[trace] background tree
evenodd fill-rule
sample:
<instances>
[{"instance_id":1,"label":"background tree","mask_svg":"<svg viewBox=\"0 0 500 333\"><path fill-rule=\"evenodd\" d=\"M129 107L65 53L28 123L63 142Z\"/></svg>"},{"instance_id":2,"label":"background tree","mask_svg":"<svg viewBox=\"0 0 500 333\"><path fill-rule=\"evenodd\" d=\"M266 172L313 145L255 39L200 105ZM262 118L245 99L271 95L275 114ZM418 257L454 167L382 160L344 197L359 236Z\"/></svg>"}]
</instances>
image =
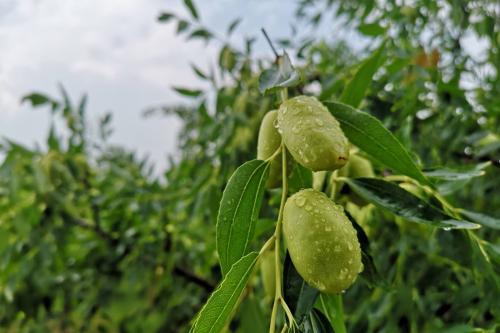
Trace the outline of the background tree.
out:
<instances>
[{"instance_id":1,"label":"background tree","mask_svg":"<svg viewBox=\"0 0 500 333\"><path fill-rule=\"evenodd\" d=\"M256 156L257 133L264 114L281 104L275 94L261 94L259 76L273 65L274 57L256 58L253 47L256 35L245 39L242 47L230 43L228 38L238 27L239 19L229 22L227 31L217 32L204 25L193 2L184 1L192 17L186 18L170 12L159 13L160 23L176 24L179 35L212 43L220 49L216 68L192 68L199 78L209 83L207 90L173 88L190 100L186 105L166 106L149 110L148 116L166 115L179 117L184 124L179 137L180 157L172 160L160 178L152 172L151 163L109 143L111 116L102 116L98 139L88 136L84 97L75 105L62 88L60 98L33 92L24 99L35 107L50 106L54 119L45 147L28 148L7 140L0 147L5 156L0 168L0 326L11 332L77 331L128 332L187 332L195 315L222 278L216 253L216 221L223 190L237 167ZM417 224L370 205L360 207L347 202L356 186L343 186L338 196L368 236L370 255L379 274L366 275L343 295L345 319L348 332L493 332L498 328L500 280L499 220L490 216L500 216L500 183L499 72L500 10L494 1L420 1L405 5L395 1L308 1L296 2L296 19L289 39L273 40L280 48L286 48L302 78L302 83L289 89L289 95L313 94L322 100L341 101L374 116L402 142L435 185L437 193L415 193L432 205L447 210L446 203L460 209L457 214L483 227L475 231L445 230ZM267 332L271 306L265 298L260 275L253 274L229 330L241 332ZM280 190L266 191L252 247L256 250L271 233L278 210ZM353 29L366 47L358 51L338 35L323 39L317 27L334 23ZM472 57L464 48L464 37L473 35L487 44L484 57ZM397 177L392 170L365 152L378 178ZM297 191L301 184L290 180L291 191ZM328 316L330 303L319 309Z\"/></svg>"}]
</instances>

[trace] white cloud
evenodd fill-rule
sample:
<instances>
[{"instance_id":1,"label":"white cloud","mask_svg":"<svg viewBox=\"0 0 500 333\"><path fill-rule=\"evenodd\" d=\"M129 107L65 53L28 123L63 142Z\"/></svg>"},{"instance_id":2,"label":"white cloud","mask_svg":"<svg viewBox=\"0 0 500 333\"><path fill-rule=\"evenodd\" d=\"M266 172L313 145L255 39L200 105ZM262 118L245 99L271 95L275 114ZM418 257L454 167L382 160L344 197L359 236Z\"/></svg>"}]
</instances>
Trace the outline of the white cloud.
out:
<instances>
[{"instance_id":1,"label":"white cloud","mask_svg":"<svg viewBox=\"0 0 500 333\"><path fill-rule=\"evenodd\" d=\"M184 16L190 15L179 0L91 0L79 1L57 0L0 0L0 100L0 137L9 137L24 143L43 142L49 125L49 114L42 110L33 111L27 106L19 106L20 98L26 93L37 90L58 96L57 82L63 83L72 97L77 98L80 93L87 92L89 96L89 118L94 120L105 111L113 109L115 133L111 140L140 152L150 154L155 162L164 161L165 154L175 152L179 121L169 118L142 119L141 112L147 106L181 101L180 97L168 88L173 85L178 86L196 87L202 84L191 71L189 64L193 62L205 69L216 60L215 49L200 42L186 42L183 37L176 37L173 23L165 25L156 23L156 16L163 10L173 11ZM237 16L245 17L233 40L241 44L242 36L254 35L259 37L256 47L262 52L270 53L259 32L261 26L265 26L273 37L286 36L290 30L287 22L292 18L293 5L284 6L282 1L210 0L197 0L196 4L204 22L219 33L223 33L230 22ZM274 13L280 13L278 21Z\"/></svg>"}]
</instances>

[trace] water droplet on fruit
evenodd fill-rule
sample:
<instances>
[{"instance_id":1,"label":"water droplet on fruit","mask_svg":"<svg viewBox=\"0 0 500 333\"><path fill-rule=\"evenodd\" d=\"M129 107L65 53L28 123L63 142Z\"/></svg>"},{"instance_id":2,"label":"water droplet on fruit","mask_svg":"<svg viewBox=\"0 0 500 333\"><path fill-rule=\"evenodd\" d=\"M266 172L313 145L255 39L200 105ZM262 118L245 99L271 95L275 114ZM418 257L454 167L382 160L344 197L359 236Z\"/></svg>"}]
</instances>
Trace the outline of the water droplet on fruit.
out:
<instances>
[{"instance_id":1,"label":"water droplet on fruit","mask_svg":"<svg viewBox=\"0 0 500 333\"><path fill-rule=\"evenodd\" d=\"M312 210L312 206L310 205L306 205L305 210L306 208L306 211L310 212Z\"/></svg>"},{"instance_id":2,"label":"water droplet on fruit","mask_svg":"<svg viewBox=\"0 0 500 333\"><path fill-rule=\"evenodd\" d=\"M326 289L326 286L322 283L318 281L316 281L316 286L318 290L323 291Z\"/></svg>"},{"instance_id":3,"label":"water droplet on fruit","mask_svg":"<svg viewBox=\"0 0 500 333\"><path fill-rule=\"evenodd\" d=\"M318 126L323 126L323 121L321 119L317 118L316 117L315 121Z\"/></svg>"},{"instance_id":4,"label":"water droplet on fruit","mask_svg":"<svg viewBox=\"0 0 500 333\"><path fill-rule=\"evenodd\" d=\"M296 206L297 205L299 207L303 207L306 202L306 199L304 197L300 196L295 199Z\"/></svg>"}]
</instances>

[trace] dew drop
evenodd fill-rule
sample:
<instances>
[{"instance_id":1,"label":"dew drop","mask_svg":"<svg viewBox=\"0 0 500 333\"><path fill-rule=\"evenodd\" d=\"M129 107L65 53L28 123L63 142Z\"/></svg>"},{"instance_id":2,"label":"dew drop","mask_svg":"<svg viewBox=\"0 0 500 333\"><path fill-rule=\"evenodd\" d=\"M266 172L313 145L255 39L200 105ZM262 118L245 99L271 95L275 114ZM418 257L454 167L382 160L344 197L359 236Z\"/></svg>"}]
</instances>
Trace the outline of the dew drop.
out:
<instances>
[{"instance_id":1,"label":"dew drop","mask_svg":"<svg viewBox=\"0 0 500 333\"><path fill-rule=\"evenodd\" d=\"M305 205L306 201L306 199L302 196L300 196L295 199L296 206L297 205L299 207L303 207Z\"/></svg>"},{"instance_id":2,"label":"dew drop","mask_svg":"<svg viewBox=\"0 0 500 333\"><path fill-rule=\"evenodd\" d=\"M323 291L326 289L326 286L322 283L318 281L316 281L316 286L318 290Z\"/></svg>"}]
</instances>

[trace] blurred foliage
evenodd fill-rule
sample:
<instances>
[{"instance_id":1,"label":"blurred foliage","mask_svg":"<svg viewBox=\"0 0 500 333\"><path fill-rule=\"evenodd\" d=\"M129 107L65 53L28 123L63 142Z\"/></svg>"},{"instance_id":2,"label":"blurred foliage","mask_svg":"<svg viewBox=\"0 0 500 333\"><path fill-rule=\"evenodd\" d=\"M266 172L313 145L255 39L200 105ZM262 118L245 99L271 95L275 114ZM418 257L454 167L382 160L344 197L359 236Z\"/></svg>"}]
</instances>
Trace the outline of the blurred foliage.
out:
<instances>
[{"instance_id":1,"label":"blurred foliage","mask_svg":"<svg viewBox=\"0 0 500 333\"><path fill-rule=\"evenodd\" d=\"M229 177L240 164L255 157L257 132L264 113L278 106L276 97L259 93L259 75L274 59L256 57L253 36L235 43L233 35L241 20L229 21L227 31L215 32L202 24L203 16L192 1L184 1L189 18L170 12L159 13L158 21L176 25L177 34L189 40L201 40L219 51L216 66L207 69L192 65L193 72L206 84L204 89L173 88L190 101L183 105L168 105L148 110L147 116L175 116L183 121L179 137L179 156L172 159L161 178L153 172L151 163L106 142L112 131L110 114L101 118L97 139L89 135L85 98L74 105L63 88L59 98L33 93L24 98L35 107L50 108L54 121L44 147L28 148L6 139L0 144L0 152L5 156L0 166L0 328L8 332L187 332L191 320L221 277L215 251L215 224L220 197ZM305 83L289 90L290 96L310 92L325 100L339 100L347 83L384 40L384 47L373 80L368 76L368 91L359 108L378 118L413 152L423 167L473 168L489 160L481 177L441 181L437 184L442 196L458 207L500 217L500 84L498 76L500 69L500 10L496 1L425 0L404 2L392 1L301 0L297 3L291 37L274 41L287 49ZM374 261L386 282L374 288L360 281L344 295L348 332L494 332L500 320L500 239L498 229L485 227L468 234L463 231L444 231L413 224L370 206L361 209L348 204L347 208L367 232ZM258 274L253 277L245 300L230 327L232 332L261 332L267 328L270 306L263 294ZM268 191L257 233L267 235L276 214L279 191ZM471 40L479 40L485 51L479 56L470 55ZM330 39L320 37L333 26L337 29ZM375 164L378 175L388 175L389 171ZM342 31L352 37L342 39Z\"/></svg>"}]
</instances>

